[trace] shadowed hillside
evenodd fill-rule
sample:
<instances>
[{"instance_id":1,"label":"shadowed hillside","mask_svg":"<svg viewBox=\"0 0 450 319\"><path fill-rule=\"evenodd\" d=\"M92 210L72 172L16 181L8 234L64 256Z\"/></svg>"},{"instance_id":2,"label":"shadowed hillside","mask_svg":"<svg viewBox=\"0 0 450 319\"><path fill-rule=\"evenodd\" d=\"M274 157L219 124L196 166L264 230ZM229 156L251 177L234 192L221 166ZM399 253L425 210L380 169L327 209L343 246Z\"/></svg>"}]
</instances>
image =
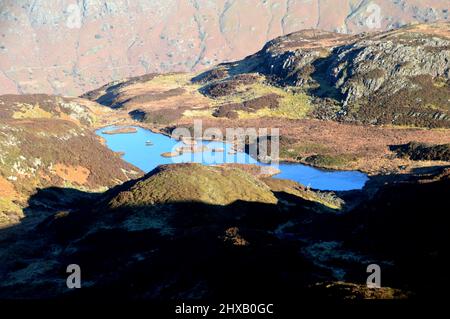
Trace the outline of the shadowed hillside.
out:
<instances>
[{"instance_id":1,"label":"shadowed hillside","mask_svg":"<svg viewBox=\"0 0 450 319\"><path fill-rule=\"evenodd\" d=\"M369 197L370 191L340 195L348 201L342 211L330 209L314 201L301 198L302 190L289 182L282 187L283 181L264 187L271 190L278 203L261 203L244 200L249 194L256 195L260 186L236 196L234 202L223 205L220 199L204 202L204 196L214 194L214 190L207 191L196 199L194 193L182 192L182 185L191 185L188 180L178 184L179 194L158 199L158 192L165 189L169 172L193 170L192 178L204 179L204 185L227 179L221 169L212 169L196 164L185 164L159 168L138 181L131 181L102 194L73 193L79 199L76 207L59 211L55 209L51 215L36 226L25 223L1 231L1 281L0 298L46 298L50 297L79 298L130 298L159 300L241 298L247 297L279 300L302 296L309 298L355 299L370 298L403 298L410 295L422 298L438 292L449 282L445 272L435 272L431 281L429 267L442 266L442 259L449 254L445 247L447 218L443 213L444 193L448 186L448 170L436 169L403 176L403 182L385 180L388 184ZM75 292L65 289L65 267L72 263L80 264L83 275L83 288ZM368 263L379 263L383 270L383 288L375 291L364 288ZM31 198L27 214L42 209L41 205L63 190L51 189L40 191ZM249 182L253 179L234 168L226 168L236 172L235 183ZM156 200L142 202L123 199L146 197ZM369 200L362 204L351 205L358 196ZM160 189L154 188L155 182L162 185ZM255 187L263 181L253 181ZM416 264L411 268L413 258Z\"/></svg>"}]
</instances>

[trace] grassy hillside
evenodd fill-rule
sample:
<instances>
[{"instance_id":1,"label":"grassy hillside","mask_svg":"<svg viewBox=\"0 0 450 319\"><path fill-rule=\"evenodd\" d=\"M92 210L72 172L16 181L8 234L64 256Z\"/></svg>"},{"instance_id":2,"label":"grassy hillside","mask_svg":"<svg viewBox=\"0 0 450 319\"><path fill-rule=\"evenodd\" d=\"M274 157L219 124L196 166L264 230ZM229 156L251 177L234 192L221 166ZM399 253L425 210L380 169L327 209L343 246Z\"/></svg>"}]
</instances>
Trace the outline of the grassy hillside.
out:
<instances>
[{"instance_id":1,"label":"grassy hillside","mask_svg":"<svg viewBox=\"0 0 450 319\"><path fill-rule=\"evenodd\" d=\"M184 202L197 202L216 205L225 205L230 204L238 200L250 202L271 203L276 203L276 199L273 195L268 186L250 174L238 169L221 166L204 166L200 164L183 164L174 166L172 165L161 166L156 169L137 182L131 187L125 191L118 194L115 198L110 201L110 205L114 208L122 206L140 206L169 203Z\"/></svg>"}]
</instances>

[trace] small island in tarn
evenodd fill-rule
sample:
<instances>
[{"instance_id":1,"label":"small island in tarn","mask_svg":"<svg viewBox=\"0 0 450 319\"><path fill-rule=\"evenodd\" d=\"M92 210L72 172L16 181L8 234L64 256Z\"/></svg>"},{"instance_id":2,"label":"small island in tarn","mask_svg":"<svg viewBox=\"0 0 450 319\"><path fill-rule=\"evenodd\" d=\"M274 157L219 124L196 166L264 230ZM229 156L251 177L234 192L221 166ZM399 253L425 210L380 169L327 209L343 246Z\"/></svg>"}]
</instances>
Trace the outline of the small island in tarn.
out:
<instances>
[{"instance_id":1,"label":"small island in tarn","mask_svg":"<svg viewBox=\"0 0 450 319\"><path fill-rule=\"evenodd\" d=\"M172 157L176 157L180 155L178 152L165 152L160 155L163 157L168 158Z\"/></svg>"},{"instance_id":2,"label":"small island in tarn","mask_svg":"<svg viewBox=\"0 0 450 319\"><path fill-rule=\"evenodd\" d=\"M124 128L119 128L110 130L106 130L101 133L111 135L120 134L130 134L137 133L137 129L133 127L122 127Z\"/></svg>"},{"instance_id":3,"label":"small island in tarn","mask_svg":"<svg viewBox=\"0 0 450 319\"><path fill-rule=\"evenodd\" d=\"M208 147L204 145L199 146L189 145L191 146L186 146L178 147L176 150L177 152L181 154L186 153L200 153L204 152L208 150Z\"/></svg>"}]
</instances>

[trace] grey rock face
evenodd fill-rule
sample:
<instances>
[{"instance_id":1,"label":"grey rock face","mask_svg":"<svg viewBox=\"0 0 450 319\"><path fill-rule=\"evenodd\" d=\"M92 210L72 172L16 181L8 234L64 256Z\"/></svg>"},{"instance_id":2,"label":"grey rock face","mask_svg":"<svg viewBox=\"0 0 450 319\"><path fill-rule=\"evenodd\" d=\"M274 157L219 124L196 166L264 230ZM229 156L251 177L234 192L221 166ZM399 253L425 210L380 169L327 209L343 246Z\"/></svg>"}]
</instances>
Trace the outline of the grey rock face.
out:
<instances>
[{"instance_id":1,"label":"grey rock face","mask_svg":"<svg viewBox=\"0 0 450 319\"><path fill-rule=\"evenodd\" d=\"M400 124L426 126L450 126L450 23L440 23L436 24L412 26L389 32L351 36L309 30L278 38L270 42L258 53L242 61L241 64L252 66L251 72L264 73L275 85L299 87L313 97L313 102L321 111L316 115L320 118L333 118L330 111L339 104L340 108L334 115L335 119L365 122L371 124Z\"/></svg>"},{"instance_id":2,"label":"grey rock face","mask_svg":"<svg viewBox=\"0 0 450 319\"><path fill-rule=\"evenodd\" d=\"M363 97L368 97L379 90L384 94L394 94L403 88L415 86L410 78L421 75L429 75L434 78L441 77L449 80L450 60L450 40L438 38L421 38L416 34L412 39L398 42L398 39L388 40L365 40L343 48L338 48L333 54L333 62L330 66L327 74L336 87L344 94L344 104L352 103Z\"/></svg>"}]
</instances>

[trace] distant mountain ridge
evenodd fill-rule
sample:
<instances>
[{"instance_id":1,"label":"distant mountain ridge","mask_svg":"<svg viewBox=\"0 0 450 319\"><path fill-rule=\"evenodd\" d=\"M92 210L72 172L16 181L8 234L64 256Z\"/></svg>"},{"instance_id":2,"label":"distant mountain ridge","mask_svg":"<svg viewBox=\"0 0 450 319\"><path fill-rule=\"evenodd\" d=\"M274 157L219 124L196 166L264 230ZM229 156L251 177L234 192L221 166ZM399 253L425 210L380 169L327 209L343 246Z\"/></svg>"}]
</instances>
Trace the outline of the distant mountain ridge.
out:
<instances>
[{"instance_id":1,"label":"distant mountain ridge","mask_svg":"<svg viewBox=\"0 0 450 319\"><path fill-rule=\"evenodd\" d=\"M264 43L275 37L304 29L312 28L343 33L354 33L392 29L409 23L448 20L448 0L405 0L401 1L385 0L245 0L241 1L219 0L215 1L181 0L144 0L134 1L116 0L112 1L94 0L73 1L5 0L0 3L0 77L1 93L47 93L67 95L78 95L111 81L152 72L187 71L203 69L223 61L239 59L261 48Z\"/></svg>"}]
</instances>

